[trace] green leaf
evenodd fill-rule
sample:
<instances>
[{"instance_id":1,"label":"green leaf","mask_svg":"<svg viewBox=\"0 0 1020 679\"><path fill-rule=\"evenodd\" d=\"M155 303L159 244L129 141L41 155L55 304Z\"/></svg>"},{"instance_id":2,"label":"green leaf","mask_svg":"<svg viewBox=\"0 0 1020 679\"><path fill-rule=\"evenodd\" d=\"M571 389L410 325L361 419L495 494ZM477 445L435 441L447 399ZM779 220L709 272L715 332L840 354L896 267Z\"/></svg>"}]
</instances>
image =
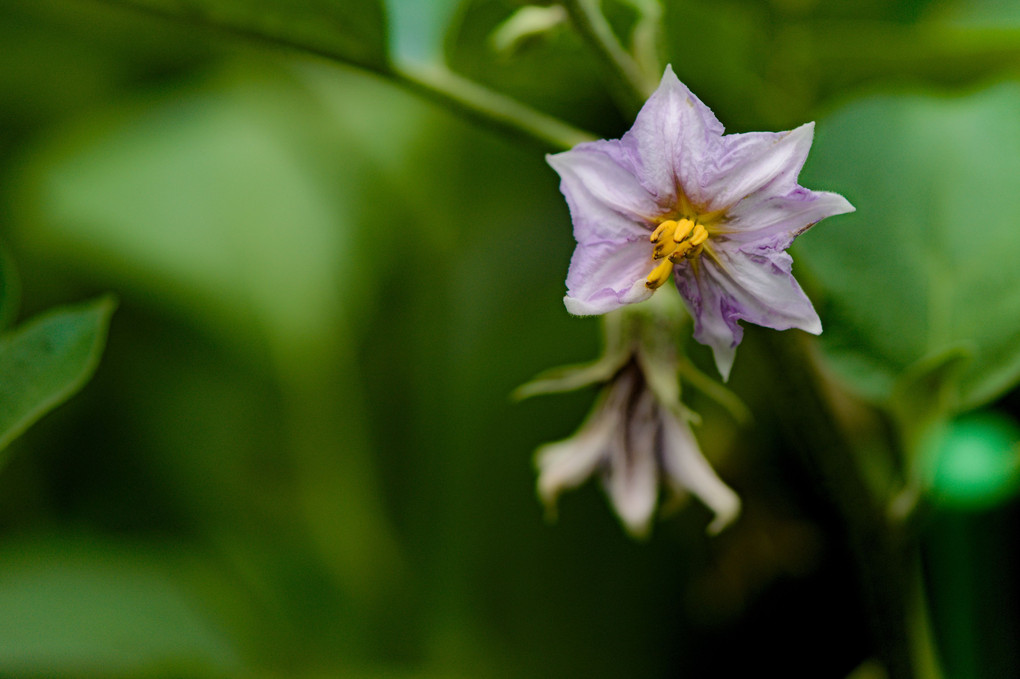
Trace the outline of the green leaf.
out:
<instances>
[{"instance_id":1,"label":"green leaf","mask_svg":"<svg viewBox=\"0 0 1020 679\"><path fill-rule=\"evenodd\" d=\"M381 5L375 0L107 0L115 4L137 7L159 14L223 28L238 33L290 45L373 70L385 70L387 64L385 19Z\"/></svg>"},{"instance_id":2,"label":"green leaf","mask_svg":"<svg viewBox=\"0 0 1020 679\"><path fill-rule=\"evenodd\" d=\"M0 338L0 450L46 413L66 400L84 385L94 371L104 347L108 322L116 304L109 298L101 298L92 302L51 312L26 324L13 333Z\"/></svg>"},{"instance_id":3,"label":"green leaf","mask_svg":"<svg viewBox=\"0 0 1020 679\"><path fill-rule=\"evenodd\" d=\"M890 401L891 411L896 416L908 450L913 450L926 431L955 410L958 397L958 377L972 356L971 351L964 347L953 347L943 352L923 359L906 370L894 386Z\"/></svg>"},{"instance_id":4,"label":"green leaf","mask_svg":"<svg viewBox=\"0 0 1020 679\"><path fill-rule=\"evenodd\" d=\"M962 99L887 95L855 102L819 124L819 135L801 183L842 192L857 206L856 214L822 223L799 240L799 265L808 267L825 295L820 304L825 330L822 339L824 353L834 370L861 394L879 402L889 398L900 375L919 360L962 346L973 351L973 359L959 369L958 409L969 409L991 400L1016 384L1020 374L1020 243L1015 233L1020 219L1020 195L1015 186L1020 167L1020 86L1009 83Z\"/></svg>"},{"instance_id":5,"label":"green leaf","mask_svg":"<svg viewBox=\"0 0 1020 679\"><path fill-rule=\"evenodd\" d=\"M175 580L166 555L135 548L131 551L92 540L57 539L6 545L0 555L0 611L0 674L7 676L79 676L102 677L129 676L236 676L238 661L234 649Z\"/></svg>"},{"instance_id":6,"label":"green leaf","mask_svg":"<svg viewBox=\"0 0 1020 679\"><path fill-rule=\"evenodd\" d=\"M333 193L333 186L348 186L367 171L359 149L350 142L340 150L336 130L327 127L322 104L290 77L263 67L257 76L245 68L226 72L208 87L176 92L172 97L95 115L89 126L76 125L55 135L51 144L36 154L27 182L30 201L38 201L23 232L31 245L54 256L100 268L121 287L142 290L187 311L225 340L246 351L264 337L286 350L325 351L335 339L338 309L356 307L369 278L360 266L380 266L360 256L353 227L360 213ZM343 165L334 174L322 163L334 163L342 150ZM360 192L372 197L385 188L370 186ZM364 137L376 138L374 128ZM380 114L381 125L391 119Z\"/></svg>"}]
</instances>

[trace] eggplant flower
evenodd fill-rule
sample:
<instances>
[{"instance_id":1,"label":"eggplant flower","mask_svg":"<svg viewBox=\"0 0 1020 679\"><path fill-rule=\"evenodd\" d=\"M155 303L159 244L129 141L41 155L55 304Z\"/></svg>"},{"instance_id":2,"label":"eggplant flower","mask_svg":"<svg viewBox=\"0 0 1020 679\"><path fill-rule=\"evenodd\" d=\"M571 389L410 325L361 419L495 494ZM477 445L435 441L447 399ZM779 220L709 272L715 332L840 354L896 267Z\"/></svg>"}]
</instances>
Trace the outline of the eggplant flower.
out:
<instances>
[{"instance_id":1,"label":"eggplant flower","mask_svg":"<svg viewBox=\"0 0 1020 679\"><path fill-rule=\"evenodd\" d=\"M544 504L552 511L560 492L579 486L593 474L600 473L605 491L624 526L632 535L643 536L648 532L658 501L660 483L675 496L695 495L716 514L708 529L709 533L716 534L734 520L741 510L738 495L721 481L701 452L688 423L662 404L648 384L637 362L632 360L615 375L589 418L572 438L543 446L535 453L539 470L538 493Z\"/></svg>"},{"instance_id":2,"label":"eggplant flower","mask_svg":"<svg viewBox=\"0 0 1020 679\"><path fill-rule=\"evenodd\" d=\"M786 251L796 236L824 218L855 210L848 201L838 194L808 190L796 183L813 139L813 122L787 132L728 134L713 113L667 68L659 86L640 111L632 128L620 139L588 142L546 159L561 177L561 188L570 209L577 244L567 276L566 309L576 315L602 314L648 298L672 277L694 321L694 338L712 348L717 368L726 380L743 334L740 320L779 330L798 328L817 335L821 332L820 319L792 273L792 259Z\"/></svg>"}]
</instances>

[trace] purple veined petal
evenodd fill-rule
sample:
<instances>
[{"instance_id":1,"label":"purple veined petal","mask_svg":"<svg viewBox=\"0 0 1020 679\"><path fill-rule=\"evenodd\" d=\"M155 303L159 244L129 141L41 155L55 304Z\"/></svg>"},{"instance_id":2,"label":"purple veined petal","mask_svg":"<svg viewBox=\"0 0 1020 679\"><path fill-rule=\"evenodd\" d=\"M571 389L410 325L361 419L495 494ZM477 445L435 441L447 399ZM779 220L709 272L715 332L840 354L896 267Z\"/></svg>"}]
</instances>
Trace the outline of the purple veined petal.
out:
<instances>
[{"instance_id":1,"label":"purple veined petal","mask_svg":"<svg viewBox=\"0 0 1020 679\"><path fill-rule=\"evenodd\" d=\"M651 296L652 292L645 285L645 281L654 264L651 257L651 248L647 236L636 240L620 242L601 242L593 244L579 244L573 253L566 282L568 290L564 302L569 312L576 315L595 315L609 312L625 305L642 301Z\"/></svg>"},{"instance_id":2,"label":"purple veined petal","mask_svg":"<svg viewBox=\"0 0 1020 679\"><path fill-rule=\"evenodd\" d=\"M716 147L706 159L703 185L699 187L703 195L697 196L689 190L688 194L707 211L725 209L760 191L768 195L784 195L795 189L797 178L809 152L813 137L814 123L807 123L791 131L776 133L758 132L728 135L720 138Z\"/></svg>"},{"instance_id":3,"label":"purple veined petal","mask_svg":"<svg viewBox=\"0 0 1020 679\"><path fill-rule=\"evenodd\" d=\"M654 513L658 498L658 469L655 451L657 447L660 423L656 415L657 406L654 395L641 384L637 400L625 413L623 426L618 429L604 478L604 486L617 514L630 533L640 536L647 533Z\"/></svg>"},{"instance_id":4,"label":"purple veined petal","mask_svg":"<svg viewBox=\"0 0 1020 679\"><path fill-rule=\"evenodd\" d=\"M620 144L630 162L629 167L644 187L662 205L676 206L676 186L697 186L701 181L701 173L705 160L725 130L713 113L679 80L668 65L657 89L647 101L637 116L634 125L620 140Z\"/></svg>"},{"instance_id":5,"label":"purple veined petal","mask_svg":"<svg viewBox=\"0 0 1020 679\"><path fill-rule=\"evenodd\" d=\"M671 414L663 411L663 439L662 462L667 482L677 490L689 491L716 514L707 529L710 534L717 534L736 519L740 512L741 502L737 494L718 477L710 464L704 457L688 424L682 423Z\"/></svg>"},{"instance_id":6,"label":"purple veined petal","mask_svg":"<svg viewBox=\"0 0 1020 679\"><path fill-rule=\"evenodd\" d=\"M561 177L561 190L567 200L574 226L575 239L580 243L610 239L614 240L646 237L655 226L655 219L662 211L653 198L641 185L631 172L614 160L611 152L617 142L597 141L580 145L569 151L547 156L547 162Z\"/></svg>"},{"instance_id":7,"label":"purple veined petal","mask_svg":"<svg viewBox=\"0 0 1020 679\"><path fill-rule=\"evenodd\" d=\"M809 190L799 186L786 195L766 197L759 194L752 195L739 202L727 212L728 220L724 226L727 238L739 244L746 249L746 244L758 244L760 248L784 250L790 245L795 237L819 221L828 217L851 212L856 209L842 196L834 193Z\"/></svg>"},{"instance_id":8,"label":"purple veined petal","mask_svg":"<svg viewBox=\"0 0 1020 679\"><path fill-rule=\"evenodd\" d=\"M688 263L677 267L675 277L678 289L695 321L694 339L712 348L720 372L724 379L728 378L736 347L742 339L743 331L737 321L743 320L778 330L798 328L813 334L821 334L821 322L811 303L792 274L792 259L787 253L766 250L750 253L740 250L719 249L714 252L718 262L703 254L696 266Z\"/></svg>"},{"instance_id":9,"label":"purple veined petal","mask_svg":"<svg viewBox=\"0 0 1020 679\"><path fill-rule=\"evenodd\" d=\"M724 381L728 379L736 354L736 348L743 336L743 329L737 324L733 309L733 304L728 300L706 280L703 274L703 267L699 267L697 275L691 264L679 266L675 269L674 280L678 290L689 312L694 320L694 330L693 337L699 342L710 347L718 370Z\"/></svg>"}]
</instances>

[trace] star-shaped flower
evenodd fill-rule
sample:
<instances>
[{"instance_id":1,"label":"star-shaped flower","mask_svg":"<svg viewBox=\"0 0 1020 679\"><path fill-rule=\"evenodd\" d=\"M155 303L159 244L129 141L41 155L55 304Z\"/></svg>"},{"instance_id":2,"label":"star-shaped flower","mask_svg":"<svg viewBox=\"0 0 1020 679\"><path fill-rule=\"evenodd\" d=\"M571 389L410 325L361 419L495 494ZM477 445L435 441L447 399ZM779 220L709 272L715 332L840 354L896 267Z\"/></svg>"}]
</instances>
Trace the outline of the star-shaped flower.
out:
<instances>
[{"instance_id":1,"label":"star-shaped flower","mask_svg":"<svg viewBox=\"0 0 1020 679\"><path fill-rule=\"evenodd\" d=\"M716 534L733 521L740 512L740 499L718 476L702 454L688 423L664 404L650 387L637 361L632 360L613 377L589 418L574 436L566 440L545 445L537 451L536 459L539 470L538 492L545 505L552 510L561 491L580 485L594 474L600 474L606 492L620 520L631 534L641 536L647 534L658 503L660 482L675 498L692 493L714 512L715 518L708 527L709 533Z\"/></svg>"},{"instance_id":2,"label":"star-shaped flower","mask_svg":"<svg viewBox=\"0 0 1020 679\"><path fill-rule=\"evenodd\" d=\"M547 157L550 164L559 174L572 217L577 244L567 277L566 308L576 315L601 314L648 298L672 276L695 323L694 338L712 348L720 374L727 379L743 332L740 319L779 330L798 328L817 335L822 326L813 306L791 273L792 260L786 251L795 237L825 217L854 211L848 201L838 194L808 190L796 183L812 142L813 122L787 132L727 134L715 115L667 69L659 86L640 111L632 128L620 139L583 143L569 151Z\"/></svg>"}]
</instances>

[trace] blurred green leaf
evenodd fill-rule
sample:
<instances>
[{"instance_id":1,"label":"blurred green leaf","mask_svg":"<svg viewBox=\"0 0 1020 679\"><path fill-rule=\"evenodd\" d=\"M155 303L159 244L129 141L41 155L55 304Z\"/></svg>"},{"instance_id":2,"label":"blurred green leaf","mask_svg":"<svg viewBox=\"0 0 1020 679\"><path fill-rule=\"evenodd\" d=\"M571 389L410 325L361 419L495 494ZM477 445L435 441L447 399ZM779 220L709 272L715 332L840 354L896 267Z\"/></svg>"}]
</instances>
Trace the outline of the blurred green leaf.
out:
<instances>
[{"instance_id":1,"label":"blurred green leaf","mask_svg":"<svg viewBox=\"0 0 1020 679\"><path fill-rule=\"evenodd\" d=\"M1020 242L1016 231L1020 218L1020 195L1015 186L1020 167L1020 85L1006 84L959 100L916 96L881 96L853 103L820 124L818 138L803 179L805 185L843 192L859 210L855 214L823 223L798 241L801 265L810 267L826 297L822 301L824 352L834 370L858 392L876 401L888 400L899 376L920 359L963 346L973 351L973 359L959 370L959 409L969 409L994 398L1014 385L1020 377Z\"/></svg>"},{"instance_id":2,"label":"blurred green leaf","mask_svg":"<svg viewBox=\"0 0 1020 679\"><path fill-rule=\"evenodd\" d=\"M78 306L50 312L0 339L0 451L38 419L68 398L84 385L95 369L105 343L107 327L115 305L108 297Z\"/></svg>"},{"instance_id":3,"label":"blurred green leaf","mask_svg":"<svg viewBox=\"0 0 1020 679\"><path fill-rule=\"evenodd\" d=\"M17 316L20 299L20 284L15 263L6 249L0 244L0 332L10 325Z\"/></svg>"},{"instance_id":4,"label":"blurred green leaf","mask_svg":"<svg viewBox=\"0 0 1020 679\"><path fill-rule=\"evenodd\" d=\"M170 578L166 566L140 550L135 553L112 549L107 544L90 544L75 540L58 540L6 546L0 558L0 672L5 676L224 676L225 670L236 670L237 660L229 644Z\"/></svg>"},{"instance_id":5,"label":"blurred green leaf","mask_svg":"<svg viewBox=\"0 0 1020 679\"><path fill-rule=\"evenodd\" d=\"M258 76L229 71L211 87L181 92L142 106L113 107L107 115L58 134L28 172L33 225L25 234L50 253L89 262L114 273L115 278L156 293L171 304L199 310L201 321L236 347L248 350L267 338L277 348L297 352L321 349L334 331L340 306L354 303L361 289L349 270L356 257L349 217L331 194L318 164L332 141L316 102L290 79L268 71Z\"/></svg>"},{"instance_id":6,"label":"blurred green leaf","mask_svg":"<svg viewBox=\"0 0 1020 679\"><path fill-rule=\"evenodd\" d=\"M959 375L971 358L971 353L966 347L952 347L933 356L927 357L908 368L893 387L890 402L891 410L897 418L907 449L912 451L923 435L927 428L936 424L956 407Z\"/></svg>"},{"instance_id":7,"label":"blurred green leaf","mask_svg":"<svg viewBox=\"0 0 1020 679\"><path fill-rule=\"evenodd\" d=\"M140 8L159 14L220 27L238 33L267 39L325 55L376 71L384 70L387 64L385 19L381 5L375 0L340 1L332 0L106 0L110 3Z\"/></svg>"}]
</instances>

